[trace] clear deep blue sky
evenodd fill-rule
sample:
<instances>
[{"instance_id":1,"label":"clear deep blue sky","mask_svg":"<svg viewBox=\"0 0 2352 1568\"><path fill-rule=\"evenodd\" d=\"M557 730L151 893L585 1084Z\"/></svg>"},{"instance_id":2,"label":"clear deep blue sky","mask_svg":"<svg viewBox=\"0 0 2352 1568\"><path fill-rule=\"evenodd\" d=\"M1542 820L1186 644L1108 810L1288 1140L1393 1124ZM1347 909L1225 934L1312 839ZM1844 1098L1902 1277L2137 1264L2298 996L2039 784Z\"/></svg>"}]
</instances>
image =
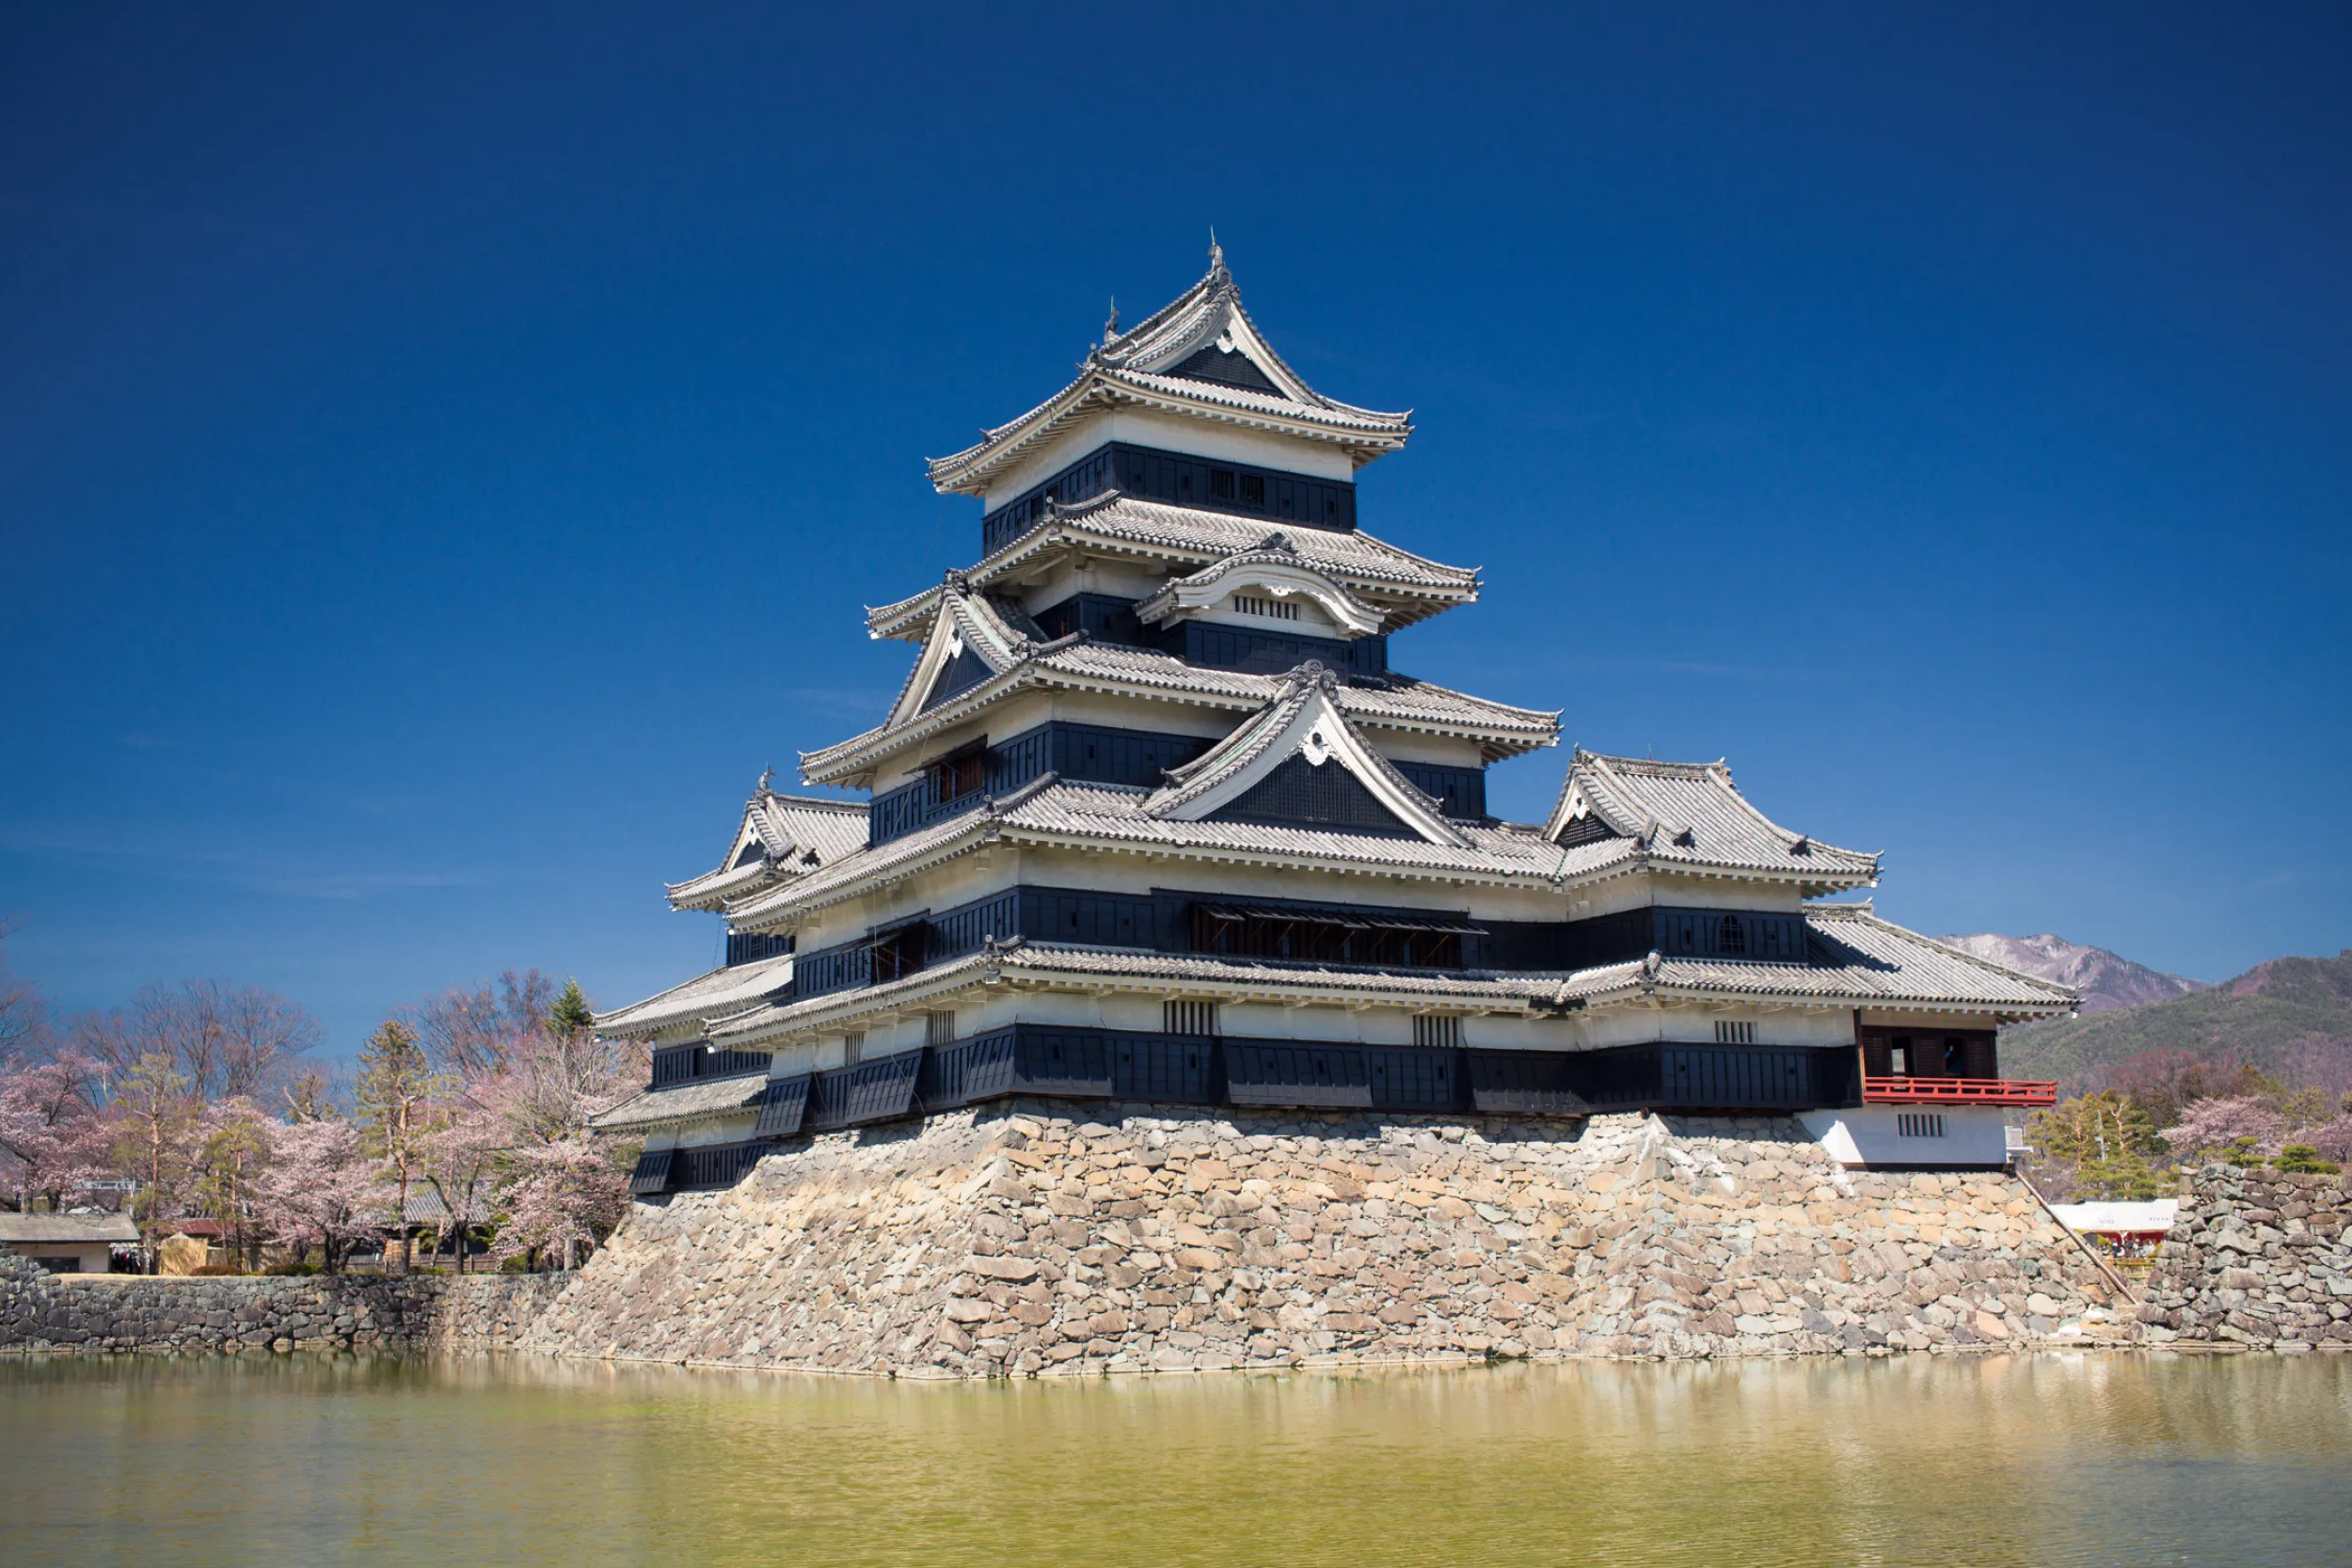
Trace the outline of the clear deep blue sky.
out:
<instances>
[{"instance_id":1,"label":"clear deep blue sky","mask_svg":"<svg viewBox=\"0 0 2352 1568\"><path fill-rule=\"evenodd\" d=\"M1744 789L1785 825L1886 856L1881 910L1916 928L2056 932L2205 978L2352 942L2346 506L2352 492L2352 41L2342 8L809 8L491 7L8 8L0 13L0 907L23 918L14 962L69 1008L115 1002L144 981L212 975L291 993L348 1050L389 1006L514 965L577 974L601 1003L629 1001L715 960L715 921L666 911L660 886L713 865L761 768L873 723L913 655L864 638L860 615L977 555L977 504L930 494L920 465L1058 388L1117 299L1131 321L1194 281L1214 223L1257 321L1312 385L1351 403L1418 410L1413 444L1361 474L1364 525L1409 548L1487 570L1485 600L1396 640L1400 668L1565 716L1565 738L1602 750L1730 760ZM1497 809L1539 816L1565 764L1555 751L1496 770Z\"/></svg>"}]
</instances>

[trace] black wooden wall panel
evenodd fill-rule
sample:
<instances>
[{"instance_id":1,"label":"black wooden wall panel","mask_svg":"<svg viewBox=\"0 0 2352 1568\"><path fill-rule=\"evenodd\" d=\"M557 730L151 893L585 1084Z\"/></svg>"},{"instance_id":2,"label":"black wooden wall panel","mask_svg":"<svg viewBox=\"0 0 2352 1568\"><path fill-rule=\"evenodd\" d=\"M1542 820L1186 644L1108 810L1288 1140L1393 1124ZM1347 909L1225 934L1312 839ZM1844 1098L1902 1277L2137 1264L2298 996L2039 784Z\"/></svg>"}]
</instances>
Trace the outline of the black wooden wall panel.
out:
<instances>
[{"instance_id":1,"label":"black wooden wall panel","mask_svg":"<svg viewBox=\"0 0 2352 1568\"><path fill-rule=\"evenodd\" d=\"M813 1075L805 1124L813 1130L830 1130L866 1122L893 1119L909 1114L925 1050L917 1049Z\"/></svg>"},{"instance_id":2,"label":"black wooden wall panel","mask_svg":"<svg viewBox=\"0 0 2352 1568\"><path fill-rule=\"evenodd\" d=\"M1222 1041L1230 1098L1237 1104L1290 1105L1309 1107L1371 1108L1374 1102L1369 1062L1361 1050L1339 1045L1230 1039Z\"/></svg>"},{"instance_id":3,"label":"black wooden wall panel","mask_svg":"<svg viewBox=\"0 0 2352 1568\"><path fill-rule=\"evenodd\" d=\"M1592 1107L1574 1088L1568 1055L1559 1053L1472 1049L1463 1053L1471 1105L1477 1111L1493 1114L1585 1115Z\"/></svg>"},{"instance_id":4,"label":"black wooden wall panel","mask_svg":"<svg viewBox=\"0 0 2352 1568\"><path fill-rule=\"evenodd\" d=\"M630 1177L629 1189L632 1195L643 1196L657 1195L670 1190L670 1176L673 1160L673 1149L642 1151Z\"/></svg>"},{"instance_id":5,"label":"black wooden wall panel","mask_svg":"<svg viewBox=\"0 0 2352 1568\"><path fill-rule=\"evenodd\" d=\"M1438 800L1442 814L1451 818L1482 819L1487 816L1485 774L1483 768L1399 762L1392 765L1409 783Z\"/></svg>"},{"instance_id":6,"label":"black wooden wall panel","mask_svg":"<svg viewBox=\"0 0 2352 1568\"><path fill-rule=\"evenodd\" d=\"M1411 834L1402 822L1374 797L1357 776L1333 761L1315 767L1302 755L1294 755L1281 763L1242 795L1210 815L1215 819L1294 826L1336 828L1354 832L1403 836Z\"/></svg>"},{"instance_id":7,"label":"black wooden wall panel","mask_svg":"<svg viewBox=\"0 0 2352 1568\"><path fill-rule=\"evenodd\" d=\"M1130 496L1183 506L1339 531L1356 528L1355 484L1113 442L1084 456L1051 478L983 515L983 554L992 553L1023 535L1041 520L1047 497L1067 506L1115 487Z\"/></svg>"},{"instance_id":8,"label":"black wooden wall panel","mask_svg":"<svg viewBox=\"0 0 2352 1568\"><path fill-rule=\"evenodd\" d=\"M770 1083L765 1094L755 1131L755 1137L766 1139L787 1139L798 1134L804 1117L811 1079L807 1073Z\"/></svg>"}]
</instances>

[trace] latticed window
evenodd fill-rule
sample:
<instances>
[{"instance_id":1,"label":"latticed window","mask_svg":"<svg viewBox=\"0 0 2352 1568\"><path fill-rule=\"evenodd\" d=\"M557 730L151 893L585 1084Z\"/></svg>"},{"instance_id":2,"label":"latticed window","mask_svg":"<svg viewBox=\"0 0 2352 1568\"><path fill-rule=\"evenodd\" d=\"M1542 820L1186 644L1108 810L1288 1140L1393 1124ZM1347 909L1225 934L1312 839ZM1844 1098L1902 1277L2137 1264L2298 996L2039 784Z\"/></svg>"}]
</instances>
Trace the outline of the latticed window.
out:
<instances>
[{"instance_id":1,"label":"latticed window","mask_svg":"<svg viewBox=\"0 0 2352 1568\"><path fill-rule=\"evenodd\" d=\"M1171 1035L1199 1036L1214 1036L1219 1033L1218 1004L1212 1001L1184 1001L1170 1000L1164 1003L1163 1032Z\"/></svg>"},{"instance_id":2,"label":"latticed window","mask_svg":"<svg viewBox=\"0 0 2352 1568\"><path fill-rule=\"evenodd\" d=\"M1752 1022L1732 1022L1719 1021L1714 1025L1714 1037L1718 1044L1754 1045L1756 1038L1756 1024Z\"/></svg>"},{"instance_id":3,"label":"latticed window","mask_svg":"<svg viewBox=\"0 0 2352 1568\"><path fill-rule=\"evenodd\" d=\"M1743 955L1748 950L1743 924L1738 916L1724 913L1719 921L1717 950L1722 955Z\"/></svg>"},{"instance_id":4,"label":"latticed window","mask_svg":"<svg viewBox=\"0 0 2352 1568\"><path fill-rule=\"evenodd\" d=\"M1416 1015L1413 1019L1415 1046L1438 1048L1459 1048L1463 1042L1462 1019L1455 1015Z\"/></svg>"},{"instance_id":5,"label":"latticed window","mask_svg":"<svg viewBox=\"0 0 2352 1568\"><path fill-rule=\"evenodd\" d=\"M950 1044L958 1037L957 1016L954 1011L934 1011L926 1015L926 1043L935 1048Z\"/></svg>"},{"instance_id":6,"label":"latticed window","mask_svg":"<svg viewBox=\"0 0 2352 1568\"><path fill-rule=\"evenodd\" d=\"M1898 1113L1898 1137L1916 1137L1940 1138L1945 1135L1944 1117L1941 1113Z\"/></svg>"}]
</instances>

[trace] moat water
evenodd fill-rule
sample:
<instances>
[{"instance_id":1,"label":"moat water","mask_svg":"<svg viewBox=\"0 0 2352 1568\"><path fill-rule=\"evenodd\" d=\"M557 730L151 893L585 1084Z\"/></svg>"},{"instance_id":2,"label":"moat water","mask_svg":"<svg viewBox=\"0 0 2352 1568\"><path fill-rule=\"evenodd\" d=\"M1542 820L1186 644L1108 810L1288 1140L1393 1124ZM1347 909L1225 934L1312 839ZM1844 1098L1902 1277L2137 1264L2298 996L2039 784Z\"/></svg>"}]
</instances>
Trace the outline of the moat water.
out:
<instances>
[{"instance_id":1,"label":"moat water","mask_svg":"<svg viewBox=\"0 0 2352 1568\"><path fill-rule=\"evenodd\" d=\"M295 1358L0 1361L0 1560L11 1565L603 1563L1219 1564L2313 1564L2352 1560L2352 1357L2201 1359L2118 1355L1677 1366L1606 1364L1262 1377L1199 1376L978 1386L893 1384L518 1360Z\"/></svg>"}]
</instances>

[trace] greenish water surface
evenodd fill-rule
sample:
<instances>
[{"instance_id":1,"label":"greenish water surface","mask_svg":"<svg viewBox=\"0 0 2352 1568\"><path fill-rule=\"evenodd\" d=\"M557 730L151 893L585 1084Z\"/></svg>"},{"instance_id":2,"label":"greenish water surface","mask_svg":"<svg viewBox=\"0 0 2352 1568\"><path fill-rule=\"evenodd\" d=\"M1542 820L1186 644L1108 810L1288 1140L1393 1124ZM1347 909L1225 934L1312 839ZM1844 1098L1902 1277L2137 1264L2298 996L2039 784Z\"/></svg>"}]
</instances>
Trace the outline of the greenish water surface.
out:
<instances>
[{"instance_id":1,"label":"greenish water surface","mask_svg":"<svg viewBox=\"0 0 2352 1568\"><path fill-rule=\"evenodd\" d=\"M1675 1366L1605 1364L1261 1377L1206 1376L942 1386L487 1358L421 1361L333 1358L0 1362L0 1561L8 1564L654 1563L1197 1564L2315 1564L2352 1561L2352 1357L2050 1356Z\"/></svg>"}]
</instances>

